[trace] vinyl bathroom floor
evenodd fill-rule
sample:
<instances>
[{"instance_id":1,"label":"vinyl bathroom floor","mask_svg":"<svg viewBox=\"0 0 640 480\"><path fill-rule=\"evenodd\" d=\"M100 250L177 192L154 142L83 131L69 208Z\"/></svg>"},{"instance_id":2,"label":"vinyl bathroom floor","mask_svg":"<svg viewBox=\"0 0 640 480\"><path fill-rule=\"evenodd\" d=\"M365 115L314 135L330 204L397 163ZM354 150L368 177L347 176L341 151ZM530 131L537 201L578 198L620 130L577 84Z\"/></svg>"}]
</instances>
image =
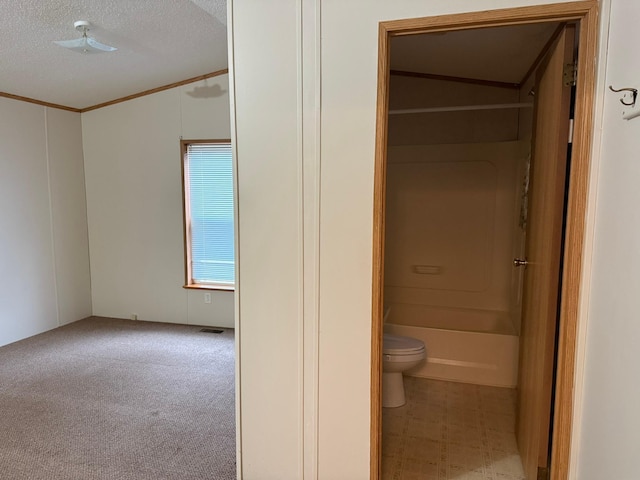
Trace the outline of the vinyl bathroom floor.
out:
<instances>
[{"instance_id":1,"label":"vinyl bathroom floor","mask_svg":"<svg viewBox=\"0 0 640 480\"><path fill-rule=\"evenodd\" d=\"M399 408L383 408L382 475L382 480L525 480L524 474L516 443L515 430L515 409L516 397L514 389L465 384L412 377L405 377L406 404Z\"/></svg>"}]
</instances>

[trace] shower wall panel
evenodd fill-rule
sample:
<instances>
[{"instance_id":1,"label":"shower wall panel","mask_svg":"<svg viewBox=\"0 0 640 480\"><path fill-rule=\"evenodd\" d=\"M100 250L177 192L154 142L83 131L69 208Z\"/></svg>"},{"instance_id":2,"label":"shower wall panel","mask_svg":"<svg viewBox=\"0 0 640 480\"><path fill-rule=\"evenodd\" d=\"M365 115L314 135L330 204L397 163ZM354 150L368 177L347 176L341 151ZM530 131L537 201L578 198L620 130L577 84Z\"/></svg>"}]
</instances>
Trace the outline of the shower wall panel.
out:
<instances>
[{"instance_id":1,"label":"shower wall panel","mask_svg":"<svg viewBox=\"0 0 640 480\"><path fill-rule=\"evenodd\" d=\"M512 258L516 227L519 220L521 197L521 182L518 176L522 159L526 154L525 145L517 141L485 144L434 145L390 147L388 155L385 264L385 297L388 304L398 303L506 311L510 310L513 269Z\"/></svg>"}]
</instances>

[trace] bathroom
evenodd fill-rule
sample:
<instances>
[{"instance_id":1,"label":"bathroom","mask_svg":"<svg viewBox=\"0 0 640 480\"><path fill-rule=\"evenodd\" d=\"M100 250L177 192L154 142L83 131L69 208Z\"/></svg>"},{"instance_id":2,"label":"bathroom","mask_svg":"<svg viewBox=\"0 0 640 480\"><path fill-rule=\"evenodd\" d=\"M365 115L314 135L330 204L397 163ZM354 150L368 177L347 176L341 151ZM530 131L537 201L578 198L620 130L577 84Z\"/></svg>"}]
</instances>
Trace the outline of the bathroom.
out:
<instances>
[{"instance_id":1,"label":"bathroom","mask_svg":"<svg viewBox=\"0 0 640 480\"><path fill-rule=\"evenodd\" d=\"M390 352L387 339L398 336L411 338L415 360L401 376L387 366L383 379L383 409L382 478L525 479L516 442L516 408L524 274L523 265L515 265L513 260L524 261L527 223L529 166L531 158L536 72L559 30L557 22L507 27L395 37L391 42L386 178L384 257L384 355ZM389 387L391 372L395 373L395 387ZM404 378L403 390L398 388L398 378Z\"/></svg>"}]
</instances>

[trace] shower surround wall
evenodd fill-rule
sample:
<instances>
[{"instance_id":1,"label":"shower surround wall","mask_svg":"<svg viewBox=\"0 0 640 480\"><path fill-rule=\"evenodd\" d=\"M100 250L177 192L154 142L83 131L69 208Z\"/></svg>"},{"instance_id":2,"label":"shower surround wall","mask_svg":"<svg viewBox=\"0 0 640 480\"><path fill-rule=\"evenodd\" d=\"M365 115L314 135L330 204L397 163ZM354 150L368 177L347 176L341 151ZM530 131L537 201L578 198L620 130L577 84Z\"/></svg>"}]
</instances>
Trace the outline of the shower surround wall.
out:
<instances>
[{"instance_id":1,"label":"shower surround wall","mask_svg":"<svg viewBox=\"0 0 640 480\"><path fill-rule=\"evenodd\" d=\"M511 302L512 246L514 239L514 227L518 222L520 200L517 187L518 159L524 156L525 146L517 141L485 144L433 145L389 147L388 152L385 263L385 298L388 303L404 303L457 308L509 311Z\"/></svg>"},{"instance_id":2,"label":"shower surround wall","mask_svg":"<svg viewBox=\"0 0 640 480\"><path fill-rule=\"evenodd\" d=\"M519 218L518 159L524 156L524 144L516 141L484 144L434 145L388 147L385 261L385 302L392 308L386 332L420 338L427 344L428 362L412 371L414 375L492 385L515 386L517 378L518 339L511 314L514 230Z\"/></svg>"},{"instance_id":3,"label":"shower surround wall","mask_svg":"<svg viewBox=\"0 0 640 480\"><path fill-rule=\"evenodd\" d=\"M494 385L515 386L517 379L520 277L511 262L523 247L519 224L523 171L529 148L527 140L519 140L518 109L404 115L392 116L390 120L387 175L385 265L385 303L392 308L385 332L421 338L427 346L428 362L408 373L412 375ZM391 108L402 108L489 103L507 103L520 101L517 90L417 79L403 78L392 82ZM440 92L440 103L433 104L432 92ZM417 89L417 81L422 81L423 89Z\"/></svg>"}]
</instances>

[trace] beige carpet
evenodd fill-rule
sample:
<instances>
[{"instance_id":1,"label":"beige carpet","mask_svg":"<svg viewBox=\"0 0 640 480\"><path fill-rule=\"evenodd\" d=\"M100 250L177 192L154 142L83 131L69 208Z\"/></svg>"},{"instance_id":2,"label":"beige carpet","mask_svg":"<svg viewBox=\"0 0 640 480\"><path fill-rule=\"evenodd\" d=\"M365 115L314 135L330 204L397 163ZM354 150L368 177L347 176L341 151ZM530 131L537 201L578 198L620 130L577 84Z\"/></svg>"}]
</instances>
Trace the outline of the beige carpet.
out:
<instances>
[{"instance_id":1,"label":"beige carpet","mask_svg":"<svg viewBox=\"0 0 640 480\"><path fill-rule=\"evenodd\" d=\"M102 479L169 480L193 479L222 480L235 478L234 357L233 329L220 334L200 332L200 327L129 321L92 317L16 343L0 348L0 478L14 480Z\"/></svg>"}]
</instances>

